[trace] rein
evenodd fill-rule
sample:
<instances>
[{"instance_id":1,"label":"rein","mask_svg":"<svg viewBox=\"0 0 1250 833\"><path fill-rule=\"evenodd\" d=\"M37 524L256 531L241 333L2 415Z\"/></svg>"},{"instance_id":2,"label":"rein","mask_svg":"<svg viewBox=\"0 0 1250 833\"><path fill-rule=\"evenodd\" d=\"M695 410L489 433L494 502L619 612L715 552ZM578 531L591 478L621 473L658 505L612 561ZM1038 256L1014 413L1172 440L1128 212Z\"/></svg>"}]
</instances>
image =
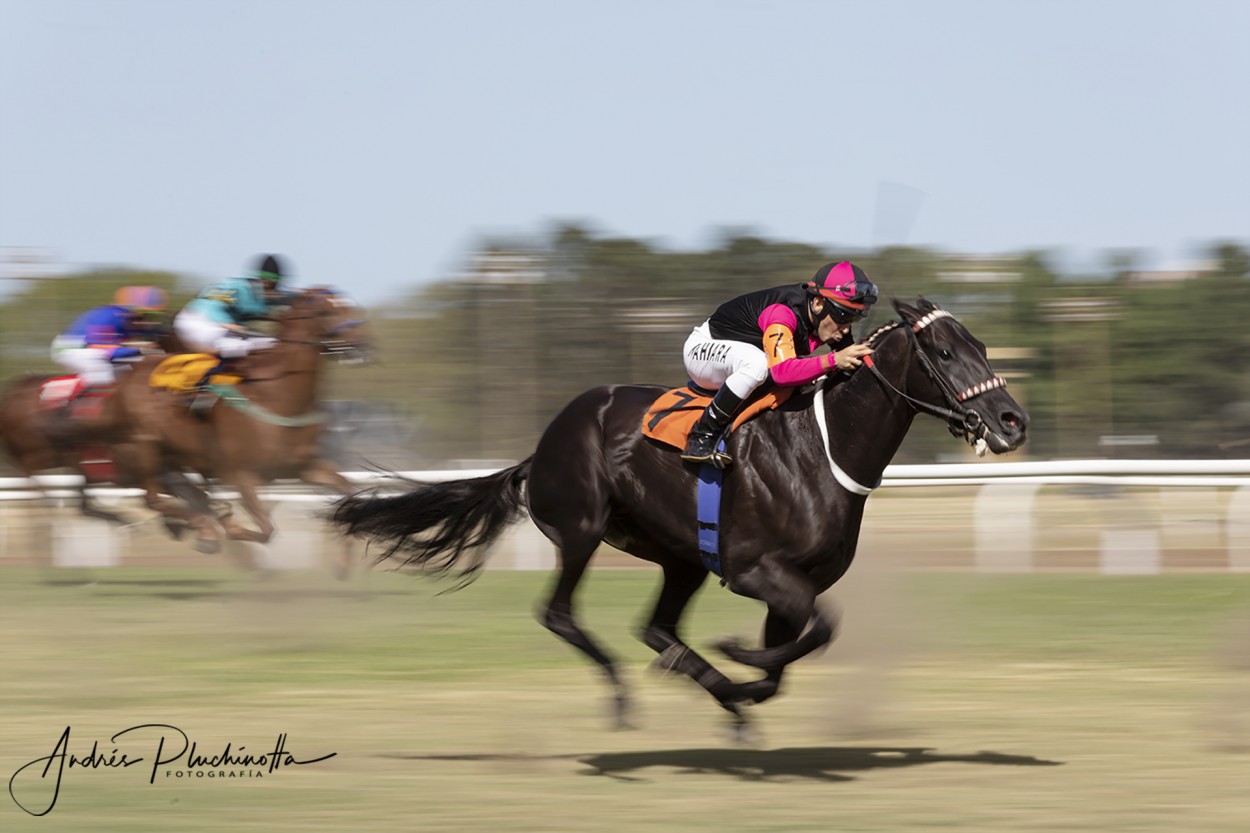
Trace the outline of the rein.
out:
<instances>
[{"instance_id":1,"label":"rein","mask_svg":"<svg viewBox=\"0 0 1250 833\"><path fill-rule=\"evenodd\" d=\"M339 334L353 329L365 323L363 319L356 319L342 322L327 332L322 339L302 339L280 335L269 335L262 333L247 333L256 337L271 338L278 342L320 348L322 355L333 355L350 351L356 349L356 345L344 338L335 338ZM282 320L286 321L303 320L320 317L319 314L289 317Z\"/></svg>"},{"instance_id":2,"label":"rein","mask_svg":"<svg viewBox=\"0 0 1250 833\"><path fill-rule=\"evenodd\" d=\"M886 379L870 356L865 356L863 361L882 385L911 404L915 410L922 411L946 421L952 434L962 437L975 448L978 456L984 456L989 449L985 439L988 429L978 412L961 404L988 391L1005 386L1005 380L996 375L961 392L957 391L946 376L939 371L920 345L917 334L936 320L953 316L945 310L935 309L919 319L905 331L912 349L927 376L939 387L948 407L937 406L906 394ZM879 330L870 337L870 342L878 335L904 325L897 322Z\"/></svg>"}]
</instances>

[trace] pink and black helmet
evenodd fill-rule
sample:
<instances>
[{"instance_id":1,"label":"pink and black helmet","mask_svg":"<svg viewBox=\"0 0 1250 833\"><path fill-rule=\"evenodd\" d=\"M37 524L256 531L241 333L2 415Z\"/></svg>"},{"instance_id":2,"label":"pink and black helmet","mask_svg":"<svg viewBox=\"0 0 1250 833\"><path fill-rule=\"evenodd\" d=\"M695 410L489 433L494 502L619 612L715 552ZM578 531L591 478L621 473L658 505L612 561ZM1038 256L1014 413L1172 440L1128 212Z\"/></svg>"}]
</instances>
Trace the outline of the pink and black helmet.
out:
<instances>
[{"instance_id":1,"label":"pink and black helmet","mask_svg":"<svg viewBox=\"0 0 1250 833\"><path fill-rule=\"evenodd\" d=\"M877 288L862 269L847 261L825 264L817 270L812 280L805 285L809 292L829 300L848 317L858 318L863 316L877 299Z\"/></svg>"}]
</instances>

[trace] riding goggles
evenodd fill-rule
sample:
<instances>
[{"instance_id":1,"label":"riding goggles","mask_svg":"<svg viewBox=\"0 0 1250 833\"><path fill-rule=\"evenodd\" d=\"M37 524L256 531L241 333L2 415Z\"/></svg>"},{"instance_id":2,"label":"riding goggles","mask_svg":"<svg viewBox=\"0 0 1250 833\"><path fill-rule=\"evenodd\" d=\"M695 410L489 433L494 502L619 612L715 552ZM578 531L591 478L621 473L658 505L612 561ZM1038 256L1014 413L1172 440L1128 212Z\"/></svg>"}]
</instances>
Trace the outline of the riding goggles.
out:
<instances>
[{"instance_id":1,"label":"riding goggles","mask_svg":"<svg viewBox=\"0 0 1250 833\"><path fill-rule=\"evenodd\" d=\"M827 314L840 324L847 324L856 322L864 318L866 314L867 310L856 310L843 307L833 302L827 302L826 305Z\"/></svg>"}]
</instances>

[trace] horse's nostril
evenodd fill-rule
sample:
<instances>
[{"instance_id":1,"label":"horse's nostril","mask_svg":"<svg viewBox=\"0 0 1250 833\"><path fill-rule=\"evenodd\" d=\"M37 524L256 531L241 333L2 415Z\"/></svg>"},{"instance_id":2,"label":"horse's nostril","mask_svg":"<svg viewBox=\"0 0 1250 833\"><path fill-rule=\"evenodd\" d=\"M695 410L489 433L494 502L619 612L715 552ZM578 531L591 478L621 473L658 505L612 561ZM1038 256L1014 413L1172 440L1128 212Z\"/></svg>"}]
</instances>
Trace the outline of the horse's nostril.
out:
<instances>
[{"instance_id":1,"label":"horse's nostril","mask_svg":"<svg viewBox=\"0 0 1250 833\"><path fill-rule=\"evenodd\" d=\"M1015 431L1019 431L1022 427L1022 422L1019 416L1011 411L1002 413L999 420L1003 427Z\"/></svg>"}]
</instances>

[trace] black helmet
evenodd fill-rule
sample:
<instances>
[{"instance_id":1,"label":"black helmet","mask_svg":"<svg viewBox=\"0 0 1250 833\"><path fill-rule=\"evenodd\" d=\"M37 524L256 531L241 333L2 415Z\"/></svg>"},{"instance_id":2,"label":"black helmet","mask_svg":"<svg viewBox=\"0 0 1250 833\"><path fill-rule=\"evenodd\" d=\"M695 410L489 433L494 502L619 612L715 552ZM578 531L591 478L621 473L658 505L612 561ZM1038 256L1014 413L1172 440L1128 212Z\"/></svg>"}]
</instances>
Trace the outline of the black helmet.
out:
<instances>
[{"instance_id":1,"label":"black helmet","mask_svg":"<svg viewBox=\"0 0 1250 833\"><path fill-rule=\"evenodd\" d=\"M256 271L256 277L265 280L272 281L276 283L281 281L286 274L282 262L277 255L268 254L263 256L259 259Z\"/></svg>"}]
</instances>

